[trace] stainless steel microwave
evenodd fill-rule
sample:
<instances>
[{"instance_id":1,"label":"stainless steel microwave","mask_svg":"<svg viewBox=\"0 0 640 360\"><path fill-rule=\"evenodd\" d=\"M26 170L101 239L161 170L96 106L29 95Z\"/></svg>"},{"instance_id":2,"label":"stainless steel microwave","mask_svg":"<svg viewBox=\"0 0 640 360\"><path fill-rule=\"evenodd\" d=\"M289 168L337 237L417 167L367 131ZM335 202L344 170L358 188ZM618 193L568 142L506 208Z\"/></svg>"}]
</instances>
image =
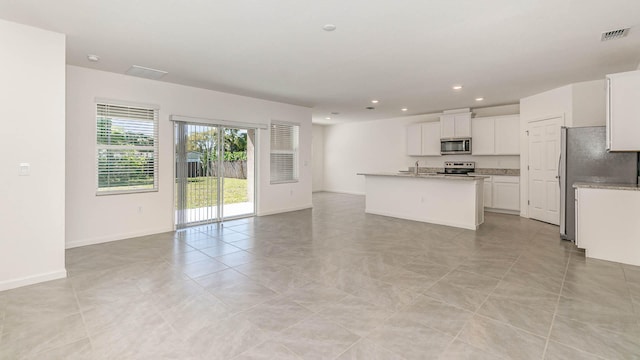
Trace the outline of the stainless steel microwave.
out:
<instances>
[{"instance_id":1,"label":"stainless steel microwave","mask_svg":"<svg viewBox=\"0 0 640 360\"><path fill-rule=\"evenodd\" d=\"M441 155L458 154L471 154L471 138L449 138L447 139L441 139Z\"/></svg>"}]
</instances>

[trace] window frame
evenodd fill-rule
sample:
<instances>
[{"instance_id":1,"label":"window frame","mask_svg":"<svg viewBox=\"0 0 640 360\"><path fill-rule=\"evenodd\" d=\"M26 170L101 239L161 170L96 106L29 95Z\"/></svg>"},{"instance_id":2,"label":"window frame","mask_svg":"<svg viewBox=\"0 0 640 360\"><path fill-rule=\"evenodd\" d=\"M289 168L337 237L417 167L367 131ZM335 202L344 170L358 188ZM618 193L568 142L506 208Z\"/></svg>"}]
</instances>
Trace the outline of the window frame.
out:
<instances>
[{"instance_id":1,"label":"window frame","mask_svg":"<svg viewBox=\"0 0 640 360\"><path fill-rule=\"evenodd\" d=\"M154 105L136 103L121 101L115 101L96 99L95 106L94 134L95 138L95 152L94 156L95 164L95 190L96 196L106 196L111 195L159 192L159 107ZM135 185L128 185L120 186L115 189L100 187L100 177L101 173L100 164L100 154L101 150L134 150L151 151L153 158L153 164L150 168L153 173L153 184L151 188L135 187ZM100 144L98 141L100 135L99 120L105 118L101 113L101 107L111 107L125 108L132 112L139 111L153 111L153 119L119 117L115 116L106 116L107 118L114 119L121 121L150 121L153 125L152 129L153 145L146 146L124 145ZM148 170L149 166L144 168ZM131 187L125 189L122 187Z\"/></svg>"},{"instance_id":2,"label":"window frame","mask_svg":"<svg viewBox=\"0 0 640 360\"><path fill-rule=\"evenodd\" d=\"M301 127L299 123L274 120L272 120L269 126L270 136L270 147L269 151L270 161L270 184L277 184L298 183L300 180L300 157L299 153L300 135L300 129ZM271 166L272 160L272 156L275 154L290 154L293 156L292 165L292 179L276 180L273 179L274 168ZM273 145L273 133L272 133L274 126L287 126L296 129L294 143L291 150L286 150L278 149L274 150Z\"/></svg>"}]
</instances>

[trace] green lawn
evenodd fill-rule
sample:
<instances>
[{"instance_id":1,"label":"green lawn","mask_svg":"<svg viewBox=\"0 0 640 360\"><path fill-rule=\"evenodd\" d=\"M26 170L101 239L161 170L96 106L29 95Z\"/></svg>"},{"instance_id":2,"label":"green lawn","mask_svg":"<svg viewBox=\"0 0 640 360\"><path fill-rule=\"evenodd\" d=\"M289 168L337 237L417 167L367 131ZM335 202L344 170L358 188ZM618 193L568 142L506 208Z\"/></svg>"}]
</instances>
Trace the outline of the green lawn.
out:
<instances>
[{"instance_id":1,"label":"green lawn","mask_svg":"<svg viewBox=\"0 0 640 360\"><path fill-rule=\"evenodd\" d=\"M188 195L187 208L191 209L196 208L212 206L216 206L216 183L217 179L213 177L198 177L189 179L187 186ZM229 204L245 202L249 201L247 193L247 179L224 178L224 200L225 204Z\"/></svg>"}]
</instances>

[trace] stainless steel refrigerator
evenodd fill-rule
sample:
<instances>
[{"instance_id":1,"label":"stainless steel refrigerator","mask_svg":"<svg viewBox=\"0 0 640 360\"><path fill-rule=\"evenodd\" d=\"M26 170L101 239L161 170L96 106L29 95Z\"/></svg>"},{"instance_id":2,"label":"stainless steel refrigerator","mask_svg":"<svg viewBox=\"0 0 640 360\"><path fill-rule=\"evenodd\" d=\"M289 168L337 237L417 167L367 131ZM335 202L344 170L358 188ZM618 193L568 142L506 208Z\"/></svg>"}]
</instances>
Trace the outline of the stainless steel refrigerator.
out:
<instances>
[{"instance_id":1,"label":"stainless steel refrigerator","mask_svg":"<svg viewBox=\"0 0 640 360\"><path fill-rule=\"evenodd\" d=\"M575 192L572 185L576 182L597 182L621 184L636 184L638 177L638 152L606 152L606 133L604 125L596 127L581 127L573 128L561 127L561 152L559 168L559 175L561 202L560 215L560 231L562 239L575 241Z\"/></svg>"}]
</instances>

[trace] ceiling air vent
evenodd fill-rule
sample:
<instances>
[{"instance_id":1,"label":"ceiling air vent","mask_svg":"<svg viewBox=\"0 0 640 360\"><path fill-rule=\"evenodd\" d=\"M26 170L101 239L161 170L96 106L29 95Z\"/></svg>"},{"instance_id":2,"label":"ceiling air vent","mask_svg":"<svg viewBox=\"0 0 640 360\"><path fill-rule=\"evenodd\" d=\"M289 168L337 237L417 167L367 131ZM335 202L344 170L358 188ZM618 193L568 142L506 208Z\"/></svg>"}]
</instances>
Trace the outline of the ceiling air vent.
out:
<instances>
[{"instance_id":1,"label":"ceiling air vent","mask_svg":"<svg viewBox=\"0 0 640 360\"><path fill-rule=\"evenodd\" d=\"M605 41L612 40L624 37L628 34L630 28L623 28L625 29L610 30L612 31L603 32L601 36L601 41Z\"/></svg>"},{"instance_id":2,"label":"ceiling air vent","mask_svg":"<svg viewBox=\"0 0 640 360\"><path fill-rule=\"evenodd\" d=\"M150 79L157 80L167 74L167 72L150 68L142 67L143 66L132 65L126 72L127 75L130 75Z\"/></svg>"}]
</instances>

